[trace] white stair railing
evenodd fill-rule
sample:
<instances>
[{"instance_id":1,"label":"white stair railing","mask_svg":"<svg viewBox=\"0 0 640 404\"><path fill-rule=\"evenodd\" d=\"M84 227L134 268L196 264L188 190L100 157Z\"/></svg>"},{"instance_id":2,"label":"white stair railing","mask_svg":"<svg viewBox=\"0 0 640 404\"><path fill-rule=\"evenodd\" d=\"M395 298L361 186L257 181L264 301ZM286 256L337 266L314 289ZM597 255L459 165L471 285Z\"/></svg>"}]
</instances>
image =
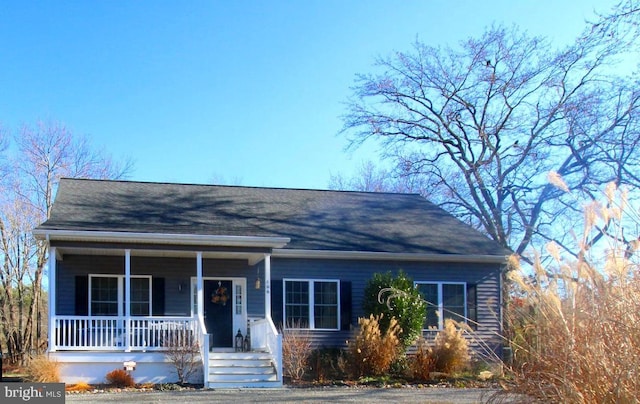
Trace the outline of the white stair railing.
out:
<instances>
[{"instance_id":1,"label":"white stair railing","mask_svg":"<svg viewBox=\"0 0 640 404\"><path fill-rule=\"evenodd\" d=\"M250 327L252 339L252 347L265 350L270 354L277 373L278 380L282 381L282 335L277 330L271 318L267 318L265 319L259 319L251 322Z\"/></svg>"},{"instance_id":2,"label":"white stair railing","mask_svg":"<svg viewBox=\"0 0 640 404\"><path fill-rule=\"evenodd\" d=\"M200 354L203 366L203 373L204 385L206 386L208 382L209 355L209 335L207 332L206 326L202 317L198 317L195 323L195 329L198 340Z\"/></svg>"}]
</instances>

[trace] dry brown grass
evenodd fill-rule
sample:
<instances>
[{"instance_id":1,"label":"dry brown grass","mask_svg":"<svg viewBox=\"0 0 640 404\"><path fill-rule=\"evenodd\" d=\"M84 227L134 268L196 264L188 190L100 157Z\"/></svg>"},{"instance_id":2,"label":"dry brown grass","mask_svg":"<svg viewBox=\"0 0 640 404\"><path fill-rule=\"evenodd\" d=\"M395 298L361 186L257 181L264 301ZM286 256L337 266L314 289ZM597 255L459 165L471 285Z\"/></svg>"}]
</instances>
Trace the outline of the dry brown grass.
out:
<instances>
[{"instance_id":1,"label":"dry brown grass","mask_svg":"<svg viewBox=\"0 0 640 404\"><path fill-rule=\"evenodd\" d=\"M133 377L126 371L122 369L116 369L106 374L106 379L107 383L115 387L133 387L135 384Z\"/></svg>"},{"instance_id":2,"label":"dry brown grass","mask_svg":"<svg viewBox=\"0 0 640 404\"><path fill-rule=\"evenodd\" d=\"M507 312L514 355L513 375L514 381L513 391L526 394L547 402L594 403L638 403L640 395L640 267L638 259L638 234L633 234L631 241L626 241L622 226L630 220L637 224L627 228L638 232L638 212L631 208L624 193L611 186L605 191L606 199L601 203L595 202L586 207L584 228L581 235L575 236L581 249L571 254L552 243L547 246L548 255L552 258L552 264L543 264L540 257L536 257L533 275L528 277L520 270L511 271L511 278L519 293ZM601 242L593 249L590 242L596 237L601 237Z\"/></svg>"},{"instance_id":3,"label":"dry brown grass","mask_svg":"<svg viewBox=\"0 0 640 404\"><path fill-rule=\"evenodd\" d=\"M96 388L84 382L82 382L75 384L71 385L67 385L65 389L66 391L75 392L83 392L92 391Z\"/></svg>"},{"instance_id":4,"label":"dry brown grass","mask_svg":"<svg viewBox=\"0 0 640 404\"><path fill-rule=\"evenodd\" d=\"M463 330L454 320L446 319L444 323L444 328L436 334L435 342L432 353L436 371L450 374L454 374L466 369L469 365L470 358L469 351L469 345L463 334Z\"/></svg>"},{"instance_id":5,"label":"dry brown grass","mask_svg":"<svg viewBox=\"0 0 640 404\"><path fill-rule=\"evenodd\" d=\"M398 337L401 328L395 318L391 318L386 334L381 334L379 322L383 314L376 316L372 315L368 318L361 318L358 320L359 326L359 330L353 341L349 341L349 346L347 358L348 363L348 367L353 376L357 377L366 376L379 376L387 373L393 361L397 359L401 349L400 341Z\"/></svg>"},{"instance_id":6,"label":"dry brown grass","mask_svg":"<svg viewBox=\"0 0 640 404\"><path fill-rule=\"evenodd\" d=\"M304 377L309 365L309 361L312 351L312 346L311 339L307 330L302 330L291 328L283 332L282 343L282 353L283 369L284 375L289 377L294 381L299 381Z\"/></svg>"},{"instance_id":7,"label":"dry brown grass","mask_svg":"<svg viewBox=\"0 0 640 404\"><path fill-rule=\"evenodd\" d=\"M60 382L60 364L55 361L49 360L46 356L42 355L30 360L24 371L25 371L25 380L30 382L41 383L56 383Z\"/></svg>"},{"instance_id":8,"label":"dry brown grass","mask_svg":"<svg viewBox=\"0 0 640 404\"><path fill-rule=\"evenodd\" d=\"M417 348L416 352L412 357L410 363L411 374L414 380L419 381L429 381L431 378L431 374L435 369L435 360L433 356L433 352L424 338L419 338L416 344Z\"/></svg>"}]
</instances>

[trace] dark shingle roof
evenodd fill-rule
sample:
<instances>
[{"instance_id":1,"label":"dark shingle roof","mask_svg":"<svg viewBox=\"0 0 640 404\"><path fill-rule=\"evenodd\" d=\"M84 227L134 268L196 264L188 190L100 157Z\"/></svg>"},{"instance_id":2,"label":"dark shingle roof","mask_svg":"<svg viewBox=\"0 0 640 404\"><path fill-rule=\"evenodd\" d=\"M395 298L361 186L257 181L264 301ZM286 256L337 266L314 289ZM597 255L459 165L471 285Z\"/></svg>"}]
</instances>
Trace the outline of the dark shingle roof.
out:
<instances>
[{"instance_id":1,"label":"dark shingle roof","mask_svg":"<svg viewBox=\"0 0 640 404\"><path fill-rule=\"evenodd\" d=\"M269 188L94 180L61 179L50 219L41 225L38 230L108 231L121 232L242 236L289 237L292 241L284 248L299 249L409 253L481 255L506 255L506 251L490 239L455 218L417 194L399 194Z\"/></svg>"}]
</instances>

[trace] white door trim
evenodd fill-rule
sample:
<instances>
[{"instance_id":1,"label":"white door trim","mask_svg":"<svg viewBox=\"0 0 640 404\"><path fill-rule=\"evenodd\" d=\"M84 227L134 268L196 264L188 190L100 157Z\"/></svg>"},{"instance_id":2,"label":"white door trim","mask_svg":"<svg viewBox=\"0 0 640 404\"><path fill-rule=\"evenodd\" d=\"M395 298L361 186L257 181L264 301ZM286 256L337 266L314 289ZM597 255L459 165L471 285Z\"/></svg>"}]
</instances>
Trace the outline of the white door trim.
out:
<instances>
[{"instance_id":1,"label":"white door trim","mask_svg":"<svg viewBox=\"0 0 640 404\"><path fill-rule=\"evenodd\" d=\"M202 278L204 286L204 281L232 281L232 287L231 293L232 315L233 320L232 329L232 339L236 334L238 329L240 329L243 336L246 335L247 317L247 281L245 277L221 277L203 276ZM191 314L193 318L199 314L196 306L197 296L197 277L191 277ZM241 306L238 314L238 303L236 300L237 295L236 290L237 285L241 287L241 298L239 303ZM201 310L204 311L204 306Z\"/></svg>"}]
</instances>

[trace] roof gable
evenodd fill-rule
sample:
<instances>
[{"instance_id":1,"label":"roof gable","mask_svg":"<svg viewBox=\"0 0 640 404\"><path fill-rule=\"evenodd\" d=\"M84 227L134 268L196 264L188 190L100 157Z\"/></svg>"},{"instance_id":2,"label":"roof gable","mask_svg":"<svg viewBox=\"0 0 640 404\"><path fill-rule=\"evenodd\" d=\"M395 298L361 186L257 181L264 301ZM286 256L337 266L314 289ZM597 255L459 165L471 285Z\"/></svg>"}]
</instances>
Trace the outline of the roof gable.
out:
<instances>
[{"instance_id":1,"label":"roof gable","mask_svg":"<svg viewBox=\"0 0 640 404\"><path fill-rule=\"evenodd\" d=\"M287 237L291 240L286 249L295 249L435 254L506 255L506 251L496 243L417 194L378 193L180 184L98 180L61 179L50 219L41 225L38 230L102 231L117 232L268 237Z\"/></svg>"}]
</instances>

